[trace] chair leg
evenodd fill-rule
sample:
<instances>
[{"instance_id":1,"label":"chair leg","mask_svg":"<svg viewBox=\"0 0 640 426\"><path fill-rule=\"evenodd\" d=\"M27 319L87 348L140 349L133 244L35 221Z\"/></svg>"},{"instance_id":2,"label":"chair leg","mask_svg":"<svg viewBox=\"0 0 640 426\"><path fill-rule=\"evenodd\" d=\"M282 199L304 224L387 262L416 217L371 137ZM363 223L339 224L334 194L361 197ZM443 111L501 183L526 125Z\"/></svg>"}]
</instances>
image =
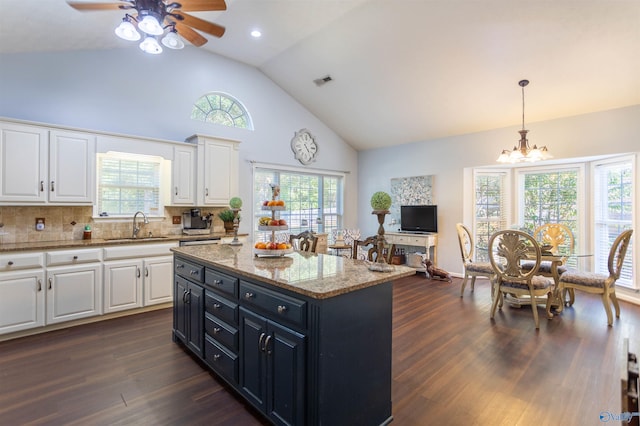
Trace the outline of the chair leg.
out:
<instances>
[{"instance_id":1,"label":"chair leg","mask_svg":"<svg viewBox=\"0 0 640 426\"><path fill-rule=\"evenodd\" d=\"M531 306L533 314L536 329L539 329L539 319L537 309L537 303L535 298L533 294L531 292L530 296L531 300Z\"/></svg>"},{"instance_id":2,"label":"chair leg","mask_svg":"<svg viewBox=\"0 0 640 426\"><path fill-rule=\"evenodd\" d=\"M607 292L604 292L602 296L602 300L607 316L608 326L612 326L613 322L612 313L610 303L609 296Z\"/></svg>"},{"instance_id":3,"label":"chair leg","mask_svg":"<svg viewBox=\"0 0 640 426\"><path fill-rule=\"evenodd\" d=\"M493 319L495 314L496 309L500 301L500 307L502 307L502 292L498 291L498 289L496 289L495 294L493 300L490 316L491 319Z\"/></svg>"},{"instance_id":4,"label":"chair leg","mask_svg":"<svg viewBox=\"0 0 640 426\"><path fill-rule=\"evenodd\" d=\"M549 292L548 294L547 292L546 311L547 317L548 319L552 319L554 316L555 315L551 312L552 302L553 297L554 299L554 294L553 292Z\"/></svg>"},{"instance_id":5,"label":"chair leg","mask_svg":"<svg viewBox=\"0 0 640 426\"><path fill-rule=\"evenodd\" d=\"M460 295L461 299L463 296L465 287L468 279L468 276L465 272L465 276L461 285L461 290Z\"/></svg>"},{"instance_id":6,"label":"chair leg","mask_svg":"<svg viewBox=\"0 0 640 426\"><path fill-rule=\"evenodd\" d=\"M476 275L472 276L470 288L471 292L474 292L475 288L475 286L476 276L474 276Z\"/></svg>"},{"instance_id":7,"label":"chair leg","mask_svg":"<svg viewBox=\"0 0 640 426\"><path fill-rule=\"evenodd\" d=\"M619 318L620 316L620 307L618 302L617 297L615 293L615 288L614 290L611 294L610 297L613 302L613 304L615 308L616 318Z\"/></svg>"}]
</instances>

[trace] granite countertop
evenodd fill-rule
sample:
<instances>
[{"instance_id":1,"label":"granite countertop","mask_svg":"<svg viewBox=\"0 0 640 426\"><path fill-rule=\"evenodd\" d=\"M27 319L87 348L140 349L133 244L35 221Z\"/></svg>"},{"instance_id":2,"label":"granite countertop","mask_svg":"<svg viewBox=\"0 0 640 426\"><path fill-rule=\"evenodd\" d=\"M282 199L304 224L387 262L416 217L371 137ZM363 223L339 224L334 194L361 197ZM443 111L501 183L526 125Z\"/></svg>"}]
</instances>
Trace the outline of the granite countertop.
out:
<instances>
[{"instance_id":1,"label":"granite countertop","mask_svg":"<svg viewBox=\"0 0 640 426\"><path fill-rule=\"evenodd\" d=\"M221 232L213 233L205 235L186 235L182 234L158 237L151 237L132 239L128 238L102 239L97 238L86 240L66 240L50 241L28 242L0 244L0 253L36 250L65 249L77 249L117 245L132 244L166 243L184 241L195 241L228 238L232 238L232 235ZM245 236L248 234L237 234L240 236Z\"/></svg>"},{"instance_id":2,"label":"granite countertop","mask_svg":"<svg viewBox=\"0 0 640 426\"><path fill-rule=\"evenodd\" d=\"M190 246L171 248L173 252L189 259L210 264L222 271L227 271L266 283L317 299L323 299L332 297L415 274L415 269L394 264L392 272L376 272L368 270L368 262L330 255L301 252L295 252L279 257L255 257L252 245L233 246L226 244Z\"/></svg>"}]
</instances>

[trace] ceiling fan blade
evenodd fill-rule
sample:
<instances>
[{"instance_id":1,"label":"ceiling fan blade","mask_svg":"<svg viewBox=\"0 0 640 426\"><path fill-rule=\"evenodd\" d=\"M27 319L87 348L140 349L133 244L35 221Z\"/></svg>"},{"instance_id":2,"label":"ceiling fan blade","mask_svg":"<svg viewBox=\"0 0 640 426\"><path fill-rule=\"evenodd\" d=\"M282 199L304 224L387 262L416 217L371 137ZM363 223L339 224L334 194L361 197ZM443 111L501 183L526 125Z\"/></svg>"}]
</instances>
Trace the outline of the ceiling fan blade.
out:
<instances>
[{"instance_id":1,"label":"ceiling fan blade","mask_svg":"<svg viewBox=\"0 0 640 426\"><path fill-rule=\"evenodd\" d=\"M131 6L131 2L127 1L115 2L108 2L94 3L82 2L68 1L67 3L73 8L80 11L88 11L111 10L115 10L123 8L121 7L127 8Z\"/></svg>"},{"instance_id":2,"label":"ceiling fan blade","mask_svg":"<svg viewBox=\"0 0 640 426\"><path fill-rule=\"evenodd\" d=\"M184 25L179 22L176 22L175 25L176 30L181 36L187 40L192 44L199 47L205 44L208 40L204 37L188 26Z\"/></svg>"},{"instance_id":3,"label":"ceiling fan blade","mask_svg":"<svg viewBox=\"0 0 640 426\"><path fill-rule=\"evenodd\" d=\"M227 9L226 4L224 0L178 0L176 1L182 5L179 10L186 11L221 11Z\"/></svg>"},{"instance_id":4,"label":"ceiling fan blade","mask_svg":"<svg viewBox=\"0 0 640 426\"><path fill-rule=\"evenodd\" d=\"M225 28L221 26L201 19L183 12L181 10L177 10L171 13L174 15L177 15L182 22L184 24L206 33L212 35L216 37L221 37L225 32Z\"/></svg>"}]
</instances>

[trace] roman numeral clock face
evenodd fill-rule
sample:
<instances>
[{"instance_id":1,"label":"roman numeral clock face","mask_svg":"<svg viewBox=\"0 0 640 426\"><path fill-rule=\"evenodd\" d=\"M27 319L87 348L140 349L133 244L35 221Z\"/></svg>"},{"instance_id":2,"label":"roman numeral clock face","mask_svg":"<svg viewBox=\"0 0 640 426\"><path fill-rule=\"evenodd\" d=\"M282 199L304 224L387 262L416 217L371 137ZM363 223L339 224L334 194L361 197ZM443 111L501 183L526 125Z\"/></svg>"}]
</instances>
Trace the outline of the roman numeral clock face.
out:
<instances>
[{"instance_id":1,"label":"roman numeral clock face","mask_svg":"<svg viewBox=\"0 0 640 426\"><path fill-rule=\"evenodd\" d=\"M307 165L315 161L317 156L318 148L317 144L314 138L307 129L303 129L295 133L295 134L291 142L291 147L295 157L301 164Z\"/></svg>"}]
</instances>

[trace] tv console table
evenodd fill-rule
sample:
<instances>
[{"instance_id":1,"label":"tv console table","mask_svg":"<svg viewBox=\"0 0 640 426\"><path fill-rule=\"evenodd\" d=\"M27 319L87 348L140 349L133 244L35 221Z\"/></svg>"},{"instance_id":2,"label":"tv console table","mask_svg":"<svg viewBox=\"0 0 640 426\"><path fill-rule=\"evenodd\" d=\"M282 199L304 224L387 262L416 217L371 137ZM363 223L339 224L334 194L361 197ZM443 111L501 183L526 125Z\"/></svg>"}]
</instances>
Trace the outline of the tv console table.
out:
<instances>
[{"instance_id":1,"label":"tv console table","mask_svg":"<svg viewBox=\"0 0 640 426\"><path fill-rule=\"evenodd\" d=\"M437 234L433 233L425 234L402 232L386 232L385 237L388 243L398 245L421 247L425 249L426 259L431 260L435 266L437 263ZM433 248L433 256L431 256L431 248ZM425 268L415 268L423 270Z\"/></svg>"}]
</instances>

